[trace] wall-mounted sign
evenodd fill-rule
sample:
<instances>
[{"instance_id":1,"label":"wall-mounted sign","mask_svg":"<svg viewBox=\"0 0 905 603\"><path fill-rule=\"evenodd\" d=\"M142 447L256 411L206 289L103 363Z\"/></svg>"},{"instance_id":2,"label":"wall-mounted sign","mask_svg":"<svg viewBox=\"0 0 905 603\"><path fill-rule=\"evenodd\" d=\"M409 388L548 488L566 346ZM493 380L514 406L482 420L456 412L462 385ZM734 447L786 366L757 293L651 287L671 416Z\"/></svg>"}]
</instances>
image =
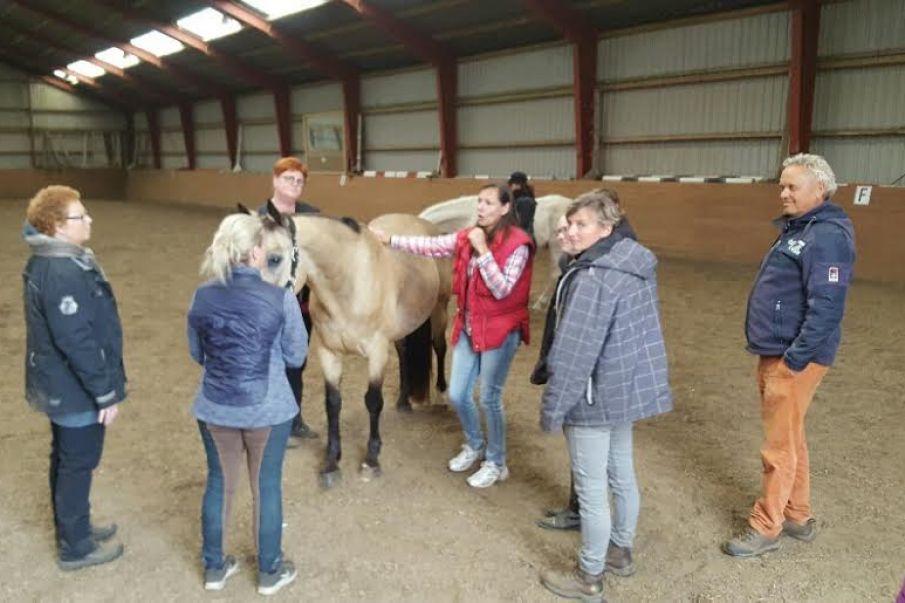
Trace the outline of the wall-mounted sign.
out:
<instances>
[{"instance_id":1,"label":"wall-mounted sign","mask_svg":"<svg viewBox=\"0 0 905 603\"><path fill-rule=\"evenodd\" d=\"M854 199L853 201L854 205L869 205L872 191L872 186L860 185L861 186L856 186L854 194Z\"/></svg>"}]
</instances>

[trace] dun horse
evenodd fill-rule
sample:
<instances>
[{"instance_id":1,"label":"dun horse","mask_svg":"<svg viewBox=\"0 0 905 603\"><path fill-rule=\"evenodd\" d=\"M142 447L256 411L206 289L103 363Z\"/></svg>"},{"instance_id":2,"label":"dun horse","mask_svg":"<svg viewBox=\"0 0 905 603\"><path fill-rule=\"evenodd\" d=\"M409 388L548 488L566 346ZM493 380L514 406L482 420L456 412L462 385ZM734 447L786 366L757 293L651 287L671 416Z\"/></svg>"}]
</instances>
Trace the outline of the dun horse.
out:
<instances>
[{"instance_id":1,"label":"dun horse","mask_svg":"<svg viewBox=\"0 0 905 603\"><path fill-rule=\"evenodd\" d=\"M379 455L381 448L379 422L384 403L382 387L391 342L395 343L400 362L400 390L397 406L400 410L411 411L410 399L425 402L429 396L432 344L436 355L438 367L436 386L441 392L446 389L445 371L447 306L451 289L450 264L394 251L382 245L369 230L350 218L336 219L313 215L296 215L288 225L298 249L298 272L295 285L298 289L307 282L312 292L310 306L315 344L311 349L318 354L325 380L328 439L321 481L324 487L332 487L340 477L339 463L341 456L340 428L342 360L345 354L358 354L368 360L368 388L364 399L370 418L370 431L365 459L361 465L361 478L368 480L381 474ZM439 234L435 226L414 216L402 214L389 214L375 219L371 224L387 232L432 235ZM269 207L271 218L282 222L286 219Z\"/></svg>"}]
</instances>

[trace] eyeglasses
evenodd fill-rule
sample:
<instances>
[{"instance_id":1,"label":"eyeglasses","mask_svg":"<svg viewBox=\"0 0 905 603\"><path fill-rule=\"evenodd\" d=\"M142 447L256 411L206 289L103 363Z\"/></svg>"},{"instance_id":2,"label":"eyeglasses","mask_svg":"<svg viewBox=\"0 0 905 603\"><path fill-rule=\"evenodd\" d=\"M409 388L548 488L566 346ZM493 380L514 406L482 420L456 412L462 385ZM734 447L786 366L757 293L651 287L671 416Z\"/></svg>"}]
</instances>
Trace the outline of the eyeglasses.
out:
<instances>
[{"instance_id":1,"label":"eyeglasses","mask_svg":"<svg viewBox=\"0 0 905 603\"><path fill-rule=\"evenodd\" d=\"M280 179L288 184L295 186L300 186L304 184L304 178L300 178L289 176L283 175L285 176L280 176Z\"/></svg>"},{"instance_id":2,"label":"eyeglasses","mask_svg":"<svg viewBox=\"0 0 905 603\"><path fill-rule=\"evenodd\" d=\"M71 216L67 216L65 220L71 220L84 221L89 215L87 212L80 215Z\"/></svg>"}]
</instances>

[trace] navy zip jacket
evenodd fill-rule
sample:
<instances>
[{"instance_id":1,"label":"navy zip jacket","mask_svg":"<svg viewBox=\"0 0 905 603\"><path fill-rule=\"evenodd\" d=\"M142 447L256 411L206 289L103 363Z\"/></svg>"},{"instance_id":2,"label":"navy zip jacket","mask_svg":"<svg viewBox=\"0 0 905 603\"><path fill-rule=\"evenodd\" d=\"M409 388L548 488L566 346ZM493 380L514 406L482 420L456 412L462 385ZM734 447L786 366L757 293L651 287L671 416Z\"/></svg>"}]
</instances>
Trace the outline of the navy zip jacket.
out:
<instances>
[{"instance_id":1,"label":"navy zip jacket","mask_svg":"<svg viewBox=\"0 0 905 603\"><path fill-rule=\"evenodd\" d=\"M842 208L827 201L800 217L777 219L781 233L762 262L749 296L745 326L748 352L764 356L782 356L788 367L796 371L802 370L811 362L829 366L834 361L841 337L841 325L848 286L851 280L855 253L853 225Z\"/></svg>"}]
</instances>

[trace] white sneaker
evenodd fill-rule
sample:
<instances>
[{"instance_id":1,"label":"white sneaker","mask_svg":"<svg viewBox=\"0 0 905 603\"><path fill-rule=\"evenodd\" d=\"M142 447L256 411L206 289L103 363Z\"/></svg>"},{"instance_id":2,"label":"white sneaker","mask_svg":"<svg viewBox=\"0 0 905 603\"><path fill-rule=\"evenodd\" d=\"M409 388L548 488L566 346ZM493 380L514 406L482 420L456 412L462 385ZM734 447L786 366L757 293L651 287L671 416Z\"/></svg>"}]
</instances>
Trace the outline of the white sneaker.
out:
<instances>
[{"instance_id":1,"label":"white sneaker","mask_svg":"<svg viewBox=\"0 0 905 603\"><path fill-rule=\"evenodd\" d=\"M473 449L467 444L463 444L461 450L456 456L449 460L448 465L449 470L455 472L463 472L468 470L478 461L483 457L483 450L477 450Z\"/></svg>"},{"instance_id":2,"label":"white sneaker","mask_svg":"<svg viewBox=\"0 0 905 603\"><path fill-rule=\"evenodd\" d=\"M495 483L505 481L509 476L508 467L504 466L501 467L490 461L484 461L479 470L467 478L467 482L469 486L477 488L485 488L489 487Z\"/></svg>"}]
</instances>

